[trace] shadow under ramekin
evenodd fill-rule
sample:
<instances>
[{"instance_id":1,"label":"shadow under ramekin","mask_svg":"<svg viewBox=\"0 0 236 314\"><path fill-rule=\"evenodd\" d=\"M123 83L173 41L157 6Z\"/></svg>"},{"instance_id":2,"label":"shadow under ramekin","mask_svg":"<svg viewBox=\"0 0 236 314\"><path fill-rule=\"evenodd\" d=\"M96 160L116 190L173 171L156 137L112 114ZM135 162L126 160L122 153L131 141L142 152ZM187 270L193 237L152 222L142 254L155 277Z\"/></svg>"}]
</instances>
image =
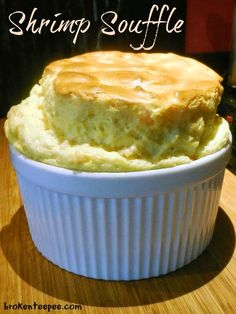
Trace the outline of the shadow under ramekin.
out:
<instances>
[{"instance_id":1,"label":"shadow under ramekin","mask_svg":"<svg viewBox=\"0 0 236 314\"><path fill-rule=\"evenodd\" d=\"M84 305L108 307L119 307L145 305L156 303L175 298L188 293L206 284L215 277L225 268L234 252L235 244L235 233L233 225L226 213L220 207L218 212L214 234L209 246L196 260L180 269L176 271L160 277L134 281L110 281L98 280L79 276L64 270L55 265L42 256L38 251L33 242L30 235L24 209L22 206L12 218L10 224L4 227L0 233L0 241L3 253L13 269L21 278L35 288L49 295L65 301Z\"/></svg>"}]
</instances>

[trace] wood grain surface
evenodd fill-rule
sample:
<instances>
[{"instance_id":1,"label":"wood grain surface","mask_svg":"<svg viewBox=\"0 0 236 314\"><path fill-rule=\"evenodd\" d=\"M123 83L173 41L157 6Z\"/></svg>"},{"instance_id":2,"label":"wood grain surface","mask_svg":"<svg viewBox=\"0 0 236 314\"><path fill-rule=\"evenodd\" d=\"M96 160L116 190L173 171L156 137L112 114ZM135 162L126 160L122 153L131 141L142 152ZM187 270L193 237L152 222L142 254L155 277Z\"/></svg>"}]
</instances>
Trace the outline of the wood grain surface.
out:
<instances>
[{"instance_id":1,"label":"wood grain surface","mask_svg":"<svg viewBox=\"0 0 236 314\"><path fill-rule=\"evenodd\" d=\"M69 306L80 305L78 310L59 310L50 312L65 313L133 313L137 314L146 313L236 313L236 266L235 243L236 211L236 176L228 170L226 171L214 236L208 248L198 259L181 269L167 275L152 279L126 282L120 282L96 280L78 276L61 269L45 259L36 249L31 239L14 172L10 163L7 143L3 131L3 119L0 123L0 243L1 247L0 254L0 313L31 313L32 311L22 310L4 310L4 306L21 304L17 306L30 305L34 302L38 304ZM39 309L33 312L45 313L49 311Z\"/></svg>"}]
</instances>

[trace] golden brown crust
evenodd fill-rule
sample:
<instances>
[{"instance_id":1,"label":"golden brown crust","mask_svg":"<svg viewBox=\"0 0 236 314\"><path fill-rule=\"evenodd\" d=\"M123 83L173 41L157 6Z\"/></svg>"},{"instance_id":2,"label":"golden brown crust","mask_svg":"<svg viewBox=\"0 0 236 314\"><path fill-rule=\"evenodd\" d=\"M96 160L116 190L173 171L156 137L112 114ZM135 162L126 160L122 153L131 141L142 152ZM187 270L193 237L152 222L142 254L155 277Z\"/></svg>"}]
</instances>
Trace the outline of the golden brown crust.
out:
<instances>
[{"instance_id":1,"label":"golden brown crust","mask_svg":"<svg viewBox=\"0 0 236 314\"><path fill-rule=\"evenodd\" d=\"M76 97L80 100L120 100L129 104L138 103L141 105L150 103L156 107L181 103L181 105L186 104L194 97L216 89L222 90L220 83L222 79L218 74L201 63L193 59L179 56L172 53L154 53L150 54L142 53L136 54L117 51L100 51L88 53L68 59L59 60L50 64L45 70L44 77L48 75L54 77L53 84L55 92L58 96L70 97L71 96Z\"/></svg>"}]
</instances>

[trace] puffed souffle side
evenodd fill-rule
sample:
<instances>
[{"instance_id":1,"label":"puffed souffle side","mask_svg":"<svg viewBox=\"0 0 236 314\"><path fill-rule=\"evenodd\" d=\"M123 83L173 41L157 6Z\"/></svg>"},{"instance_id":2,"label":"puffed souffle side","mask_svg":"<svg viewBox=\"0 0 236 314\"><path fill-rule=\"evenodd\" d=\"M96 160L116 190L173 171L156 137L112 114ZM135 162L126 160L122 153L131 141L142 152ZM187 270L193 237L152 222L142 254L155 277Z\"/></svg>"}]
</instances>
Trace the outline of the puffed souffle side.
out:
<instances>
[{"instance_id":1,"label":"puffed souffle side","mask_svg":"<svg viewBox=\"0 0 236 314\"><path fill-rule=\"evenodd\" d=\"M229 129L227 122L215 113L223 91L221 84L222 78L212 70L196 60L171 53L129 53L117 51L97 51L53 62L46 67L40 81L32 89L29 97L10 109L5 126L5 132L9 141L17 151L34 160L53 165L70 169L97 172L114 172L147 170L170 167L188 163L218 151L228 143Z\"/></svg>"}]
</instances>

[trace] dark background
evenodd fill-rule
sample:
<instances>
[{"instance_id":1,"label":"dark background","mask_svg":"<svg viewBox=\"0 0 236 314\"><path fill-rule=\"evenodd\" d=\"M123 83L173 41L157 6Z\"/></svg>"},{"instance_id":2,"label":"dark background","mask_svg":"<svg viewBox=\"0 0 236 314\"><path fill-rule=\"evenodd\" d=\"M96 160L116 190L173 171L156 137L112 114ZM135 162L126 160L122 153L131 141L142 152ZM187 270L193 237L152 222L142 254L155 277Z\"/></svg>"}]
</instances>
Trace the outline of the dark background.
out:
<instances>
[{"instance_id":1,"label":"dark background","mask_svg":"<svg viewBox=\"0 0 236 314\"><path fill-rule=\"evenodd\" d=\"M29 94L30 89L40 78L44 67L53 60L68 57L85 52L95 50L101 50L116 49L128 51L134 51L128 46L132 41L133 45L142 43L143 35L132 35L127 32L113 36L101 35L101 29L102 23L100 19L101 14L110 10L117 12L119 16L119 20L123 19L130 20L147 20L151 5L156 4L160 7L164 4L177 8L173 16L173 21L180 19L185 21L182 32L169 34L165 31L165 27L160 27L157 43L151 52L162 51L170 51L192 56L206 63L223 75L227 69L229 61L229 45L222 51L217 51L217 46L213 47L212 51L201 51L201 45L196 46L196 42L192 41L193 37L189 34L189 29L193 33L198 26L195 18L201 15L202 8L198 6L199 12L195 12L197 1L191 0L187 1L149 0L140 1L128 0L71 0L67 1L59 0L48 1L44 0L22 0L18 1L10 0L0 1L0 117L5 117L9 107L18 103ZM91 21L91 28L84 34L80 34L76 44L72 44L73 36L68 32L51 34L48 28L43 30L41 35L25 31L26 24L34 7L38 8L35 16L39 22L42 18L49 19L55 19L54 14L61 12L62 16L56 20L79 19L83 17ZM23 11L26 15L26 20L22 26L24 33L21 37L10 34L9 29L14 26L8 20L9 14L16 11ZM231 19L226 18L226 25L224 19L218 17L213 15L213 43L214 39L214 33L218 28L222 31L222 26L226 37L230 37L229 31L231 26ZM215 5L228 6L225 17L232 8L232 0L218 0L212 1ZM198 40L197 44L202 42L199 29L199 38L193 38ZM212 34L212 27L208 33ZM149 30L155 32L154 28ZM225 39L223 35L221 42ZM156 12L155 17L159 17Z\"/></svg>"}]
</instances>

